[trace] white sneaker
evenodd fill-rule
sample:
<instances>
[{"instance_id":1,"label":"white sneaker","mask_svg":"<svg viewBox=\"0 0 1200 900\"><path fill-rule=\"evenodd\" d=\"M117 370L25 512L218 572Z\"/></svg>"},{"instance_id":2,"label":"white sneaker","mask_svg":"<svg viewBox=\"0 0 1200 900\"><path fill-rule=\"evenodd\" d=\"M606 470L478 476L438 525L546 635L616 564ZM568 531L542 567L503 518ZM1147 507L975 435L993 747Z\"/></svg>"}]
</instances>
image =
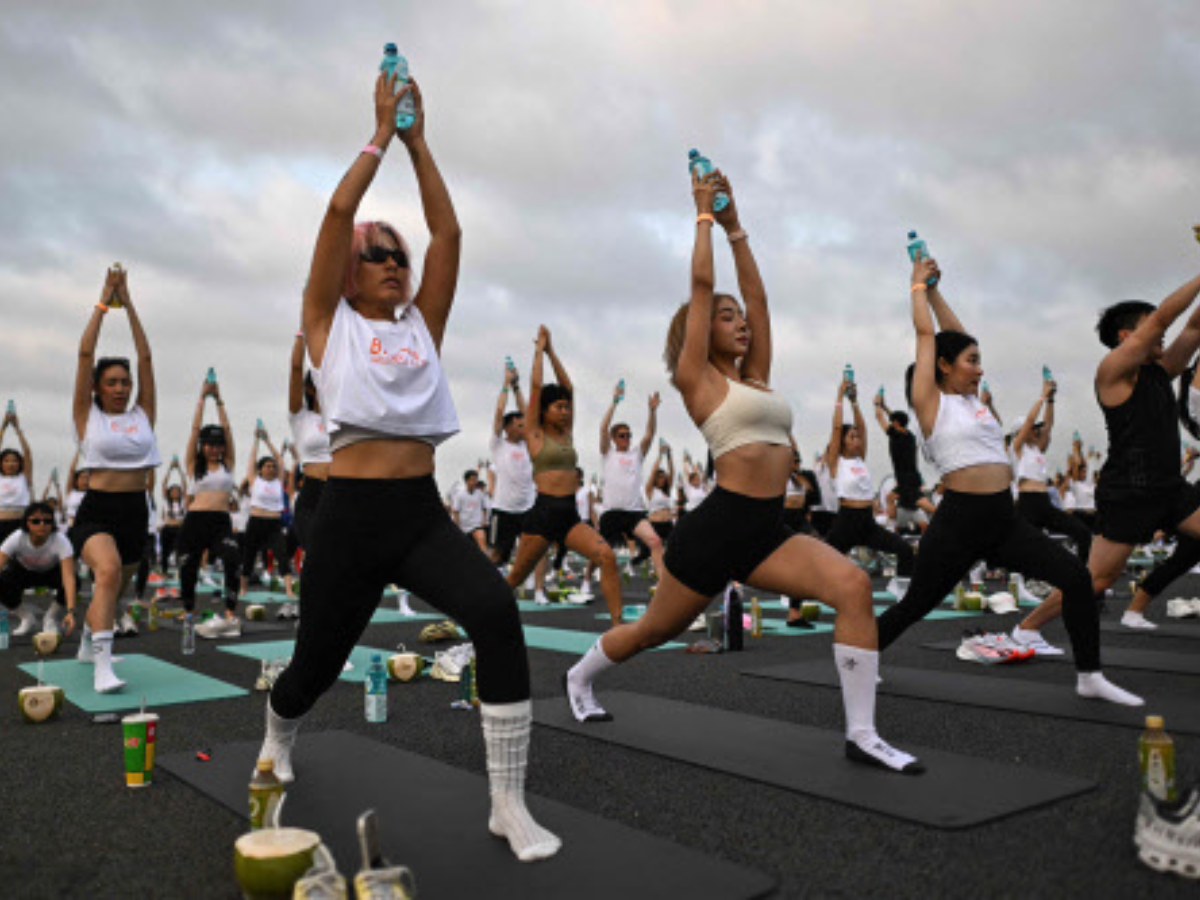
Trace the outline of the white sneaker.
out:
<instances>
[{"instance_id":1,"label":"white sneaker","mask_svg":"<svg viewBox=\"0 0 1200 900\"><path fill-rule=\"evenodd\" d=\"M1029 591L1026 586L1023 576L1014 576L1016 582L1017 592L1017 599L1019 603L1024 603L1041 604L1041 599Z\"/></svg>"},{"instance_id":2,"label":"white sneaker","mask_svg":"<svg viewBox=\"0 0 1200 900\"><path fill-rule=\"evenodd\" d=\"M137 635L139 632L137 624L130 613L126 612L121 617L116 625L116 630L123 635Z\"/></svg>"},{"instance_id":3,"label":"white sneaker","mask_svg":"<svg viewBox=\"0 0 1200 900\"><path fill-rule=\"evenodd\" d=\"M1018 626L1013 628L1012 639L1026 649L1033 649L1038 656L1058 656L1065 655L1065 650L1048 643L1037 630L1025 630Z\"/></svg>"},{"instance_id":4,"label":"white sneaker","mask_svg":"<svg viewBox=\"0 0 1200 900\"><path fill-rule=\"evenodd\" d=\"M440 680L455 682L460 681L462 672L474 656L473 644L465 643L451 647L445 651L435 653L434 664L440 671Z\"/></svg>"},{"instance_id":5,"label":"white sneaker","mask_svg":"<svg viewBox=\"0 0 1200 900\"><path fill-rule=\"evenodd\" d=\"M202 571L200 575L200 581L205 587L216 588L217 584L215 581L207 571Z\"/></svg>"},{"instance_id":6,"label":"white sneaker","mask_svg":"<svg viewBox=\"0 0 1200 900\"><path fill-rule=\"evenodd\" d=\"M20 623L10 632L14 636L21 636L33 634L36 630L36 617L32 609L23 602L14 612L20 619Z\"/></svg>"},{"instance_id":7,"label":"white sneaker","mask_svg":"<svg viewBox=\"0 0 1200 900\"><path fill-rule=\"evenodd\" d=\"M204 639L233 638L241 636L241 622L238 618L227 619L223 617L214 617L196 626L196 634Z\"/></svg>"},{"instance_id":8,"label":"white sneaker","mask_svg":"<svg viewBox=\"0 0 1200 900\"><path fill-rule=\"evenodd\" d=\"M1168 804L1160 802L1147 793L1143 793L1139 805L1134 839L1140 861L1159 872L1172 872L1193 879L1200 879L1200 789L1193 789L1188 797L1180 804Z\"/></svg>"},{"instance_id":9,"label":"white sneaker","mask_svg":"<svg viewBox=\"0 0 1200 900\"><path fill-rule=\"evenodd\" d=\"M985 577L987 571L985 562L981 562L971 569L969 574L969 578L972 583L982 583L986 580Z\"/></svg>"},{"instance_id":10,"label":"white sneaker","mask_svg":"<svg viewBox=\"0 0 1200 900\"><path fill-rule=\"evenodd\" d=\"M1194 606L1197 601L1189 599L1180 598L1167 601L1167 611L1166 613L1169 618L1187 618L1196 616L1198 612Z\"/></svg>"},{"instance_id":11,"label":"white sneaker","mask_svg":"<svg viewBox=\"0 0 1200 900\"><path fill-rule=\"evenodd\" d=\"M539 590L535 592L534 602L539 605L549 605L551 602L543 591Z\"/></svg>"},{"instance_id":12,"label":"white sneaker","mask_svg":"<svg viewBox=\"0 0 1200 900\"><path fill-rule=\"evenodd\" d=\"M1156 624L1146 619L1142 613L1130 611L1126 611L1122 616L1120 623L1122 627L1138 630L1154 630L1158 628Z\"/></svg>"}]
</instances>

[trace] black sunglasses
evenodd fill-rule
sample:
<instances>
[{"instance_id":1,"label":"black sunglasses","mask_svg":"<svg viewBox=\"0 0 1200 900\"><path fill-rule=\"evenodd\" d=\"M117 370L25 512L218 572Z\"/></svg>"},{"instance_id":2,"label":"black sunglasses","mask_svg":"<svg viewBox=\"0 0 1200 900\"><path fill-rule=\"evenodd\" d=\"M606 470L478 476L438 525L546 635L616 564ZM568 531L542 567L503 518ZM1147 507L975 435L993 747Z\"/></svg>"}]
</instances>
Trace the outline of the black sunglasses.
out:
<instances>
[{"instance_id":1,"label":"black sunglasses","mask_svg":"<svg viewBox=\"0 0 1200 900\"><path fill-rule=\"evenodd\" d=\"M408 258L403 249L399 248L391 248L377 245L365 248L360 255L360 260L374 264L384 264L388 258L393 259L399 268L405 269L409 268Z\"/></svg>"},{"instance_id":2,"label":"black sunglasses","mask_svg":"<svg viewBox=\"0 0 1200 900\"><path fill-rule=\"evenodd\" d=\"M53 520L49 518L31 518L27 520L28 524L33 525L43 525L52 524Z\"/></svg>"}]
</instances>

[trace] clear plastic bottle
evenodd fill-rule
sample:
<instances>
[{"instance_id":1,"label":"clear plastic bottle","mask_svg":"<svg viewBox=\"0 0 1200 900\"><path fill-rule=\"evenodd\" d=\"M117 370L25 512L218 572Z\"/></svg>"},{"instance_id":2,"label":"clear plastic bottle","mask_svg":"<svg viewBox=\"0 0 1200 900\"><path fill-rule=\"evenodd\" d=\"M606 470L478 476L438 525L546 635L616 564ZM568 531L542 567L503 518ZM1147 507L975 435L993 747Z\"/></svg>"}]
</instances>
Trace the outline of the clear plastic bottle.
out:
<instances>
[{"instance_id":1,"label":"clear plastic bottle","mask_svg":"<svg viewBox=\"0 0 1200 900\"><path fill-rule=\"evenodd\" d=\"M405 57L399 54L397 46L393 43L387 43L384 49L384 56L379 69L389 77L395 73L398 77L396 87L397 91L410 82L408 63ZM410 92L403 97L397 105L396 122L397 129L404 130L411 128L415 121L415 106Z\"/></svg>"},{"instance_id":2,"label":"clear plastic bottle","mask_svg":"<svg viewBox=\"0 0 1200 900\"><path fill-rule=\"evenodd\" d=\"M714 171L714 167L709 159L701 154L698 149L691 149L688 154L689 164L689 172L703 177ZM714 212L721 212L729 205L730 199L728 194L722 191L716 194L713 206Z\"/></svg>"},{"instance_id":3,"label":"clear plastic bottle","mask_svg":"<svg viewBox=\"0 0 1200 900\"><path fill-rule=\"evenodd\" d=\"M1044 381L1047 382L1053 381L1053 375L1051 370L1048 366L1044 365L1042 372Z\"/></svg>"},{"instance_id":4,"label":"clear plastic bottle","mask_svg":"<svg viewBox=\"0 0 1200 900\"><path fill-rule=\"evenodd\" d=\"M855 376L853 368L851 364L847 363L844 369L844 381L849 384L855 384Z\"/></svg>"},{"instance_id":5,"label":"clear plastic bottle","mask_svg":"<svg viewBox=\"0 0 1200 900\"><path fill-rule=\"evenodd\" d=\"M194 617L192 613L186 613L183 620L181 643L181 652L185 655L191 655L195 653L196 645L196 638Z\"/></svg>"},{"instance_id":6,"label":"clear plastic bottle","mask_svg":"<svg viewBox=\"0 0 1200 900\"><path fill-rule=\"evenodd\" d=\"M930 254L926 243L923 239L919 238L917 232L914 230L908 232L908 238L907 251L911 261L916 262L920 259L928 258ZM935 286L938 282L938 276L930 276L926 283L930 287Z\"/></svg>"},{"instance_id":7,"label":"clear plastic bottle","mask_svg":"<svg viewBox=\"0 0 1200 900\"><path fill-rule=\"evenodd\" d=\"M259 759L256 765L256 770L249 786L249 809L251 830L258 830L274 826L277 808L282 800L285 787L274 771L274 759Z\"/></svg>"},{"instance_id":8,"label":"clear plastic bottle","mask_svg":"<svg viewBox=\"0 0 1200 900\"><path fill-rule=\"evenodd\" d=\"M7 610L0 608L0 650L5 650L9 648L10 638L10 624Z\"/></svg>"},{"instance_id":9,"label":"clear plastic bottle","mask_svg":"<svg viewBox=\"0 0 1200 900\"><path fill-rule=\"evenodd\" d=\"M373 654L364 680L365 702L365 717L367 722L374 723L383 723L387 721L387 673L380 654Z\"/></svg>"}]
</instances>

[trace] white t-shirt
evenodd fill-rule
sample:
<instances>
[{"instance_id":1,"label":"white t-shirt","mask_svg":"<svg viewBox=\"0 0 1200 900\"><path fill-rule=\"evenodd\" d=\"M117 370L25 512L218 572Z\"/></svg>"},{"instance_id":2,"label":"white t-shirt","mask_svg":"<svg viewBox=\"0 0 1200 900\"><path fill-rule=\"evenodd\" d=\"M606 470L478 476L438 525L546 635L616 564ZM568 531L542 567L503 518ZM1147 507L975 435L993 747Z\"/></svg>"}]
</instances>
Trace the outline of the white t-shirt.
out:
<instances>
[{"instance_id":1,"label":"white t-shirt","mask_svg":"<svg viewBox=\"0 0 1200 900\"><path fill-rule=\"evenodd\" d=\"M682 486L686 501L685 506L685 510L689 512L695 510L704 500L708 493L702 481L700 486L693 486L689 481L685 480Z\"/></svg>"},{"instance_id":2,"label":"white t-shirt","mask_svg":"<svg viewBox=\"0 0 1200 900\"><path fill-rule=\"evenodd\" d=\"M19 510L23 511L31 502L28 483L23 473L13 476L0 476L0 509L11 511Z\"/></svg>"},{"instance_id":3,"label":"white t-shirt","mask_svg":"<svg viewBox=\"0 0 1200 900\"><path fill-rule=\"evenodd\" d=\"M303 408L298 412L289 416L289 420L293 441L301 467L313 463L332 463L332 457L329 439L324 421L320 415L306 408Z\"/></svg>"},{"instance_id":4,"label":"white t-shirt","mask_svg":"<svg viewBox=\"0 0 1200 900\"><path fill-rule=\"evenodd\" d=\"M873 500L876 496L869 469L864 461L859 458L851 458L843 456L839 458L836 479L836 489L839 500L846 500L859 502Z\"/></svg>"},{"instance_id":5,"label":"white t-shirt","mask_svg":"<svg viewBox=\"0 0 1200 900\"><path fill-rule=\"evenodd\" d=\"M250 507L259 509L266 512L282 513L284 509L284 491L282 483L279 478L268 480L260 476L256 477L251 487L249 503Z\"/></svg>"},{"instance_id":6,"label":"white t-shirt","mask_svg":"<svg viewBox=\"0 0 1200 900\"><path fill-rule=\"evenodd\" d=\"M487 492L478 486L474 491L469 491L464 488L456 492L452 500L452 507L458 518L459 525L462 531L469 533L479 528L485 528L489 506Z\"/></svg>"},{"instance_id":7,"label":"white t-shirt","mask_svg":"<svg viewBox=\"0 0 1200 900\"><path fill-rule=\"evenodd\" d=\"M591 520L591 489L585 485L576 491L575 496L578 514L583 522L590 524Z\"/></svg>"},{"instance_id":8,"label":"white t-shirt","mask_svg":"<svg viewBox=\"0 0 1200 900\"><path fill-rule=\"evenodd\" d=\"M532 465L526 443L522 441L515 443L509 442L502 433L493 436L490 446L493 468L496 477L495 492L491 505L495 510L511 513L523 513L531 509L536 498L536 488L533 477Z\"/></svg>"},{"instance_id":9,"label":"white t-shirt","mask_svg":"<svg viewBox=\"0 0 1200 900\"><path fill-rule=\"evenodd\" d=\"M632 511L637 512L646 510L646 500L643 491L642 474L643 458L639 448L623 452L611 448L603 457L603 473L606 510Z\"/></svg>"},{"instance_id":10,"label":"white t-shirt","mask_svg":"<svg viewBox=\"0 0 1200 900\"><path fill-rule=\"evenodd\" d=\"M656 487L651 490L648 512L653 513L671 510L673 505L670 497L660 489Z\"/></svg>"},{"instance_id":11,"label":"white t-shirt","mask_svg":"<svg viewBox=\"0 0 1200 900\"><path fill-rule=\"evenodd\" d=\"M42 546L38 547L34 545L29 534L22 530L18 530L10 535L0 546L0 552L20 563L26 569L33 572L45 572L51 570L63 560L74 556L71 542L60 532L52 532Z\"/></svg>"},{"instance_id":12,"label":"white t-shirt","mask_svg":"<svg viewBox=\"0 0 1200 900\"><path fill-rule=\"evenodd\" d=\"M83 439L80 443L80 468L92 469L133 470L160 466L162 462L153 429L145 412L136 404L125 413L109 416L92 403Z\"/></svg>"}]
</instances>

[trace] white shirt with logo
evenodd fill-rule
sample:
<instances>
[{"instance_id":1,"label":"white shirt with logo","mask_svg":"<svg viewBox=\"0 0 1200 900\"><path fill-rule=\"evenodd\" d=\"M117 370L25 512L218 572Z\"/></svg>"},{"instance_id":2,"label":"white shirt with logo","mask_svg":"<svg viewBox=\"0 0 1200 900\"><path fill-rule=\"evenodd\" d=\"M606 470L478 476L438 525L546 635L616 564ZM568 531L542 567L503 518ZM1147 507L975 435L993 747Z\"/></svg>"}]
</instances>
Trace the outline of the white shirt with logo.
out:
<instances>
[{"instance_id":1,"label":"white shirt with logo","mask_svg":"<svg viewBox=\"0 0 1200 900\"><path fill-rule=\"evenodd\" d=\"M20 563L24 568L32 572L44 572L52 570L63 560L73 557L72 546L67 538L60 532L52 532L40 547L34 545L29 534L22 529L11 534L0 546L0 552Z\"/></svg>"},{"instance_id":2,"label":"white shirt with logo","mask_svg":"<svg viewBox=\"0 0 1200 900\"><path fill-rule=\"evenodd\" d=\"M523 513L532 508L536 498L536 488L533 477L532 464L525 441L509 442L502 433L493 437L490 446L491 455L496 481L492 506L495 510L511 513Z\"/></svg>"},{"instance_id":3,"label":"white shirt with logo","mask_svg":"<svg viewBox=\"0 0 1200 900\"><path fill-rule=\"evenodd\" d=\"M626 451L620 451L612 448L603 456L603 473L606 510L613 510L638 512L646 510L646 500L643 490L642 476L643 458L639 448Z\"/></svg>"},{"instance_id":4,"label":"white shirt with logo","mask_svg":"<svg viewBox=\"0 0 1200 900\"><path fill-rule=\"evenodd\" d=\"M452 507L458 518L459 525L462 531L469 533L475 530L486 526L489 504L487 493L479 486L473 491L463 489L457 492L452 501Z\"/></svg>"}]
</instances>

